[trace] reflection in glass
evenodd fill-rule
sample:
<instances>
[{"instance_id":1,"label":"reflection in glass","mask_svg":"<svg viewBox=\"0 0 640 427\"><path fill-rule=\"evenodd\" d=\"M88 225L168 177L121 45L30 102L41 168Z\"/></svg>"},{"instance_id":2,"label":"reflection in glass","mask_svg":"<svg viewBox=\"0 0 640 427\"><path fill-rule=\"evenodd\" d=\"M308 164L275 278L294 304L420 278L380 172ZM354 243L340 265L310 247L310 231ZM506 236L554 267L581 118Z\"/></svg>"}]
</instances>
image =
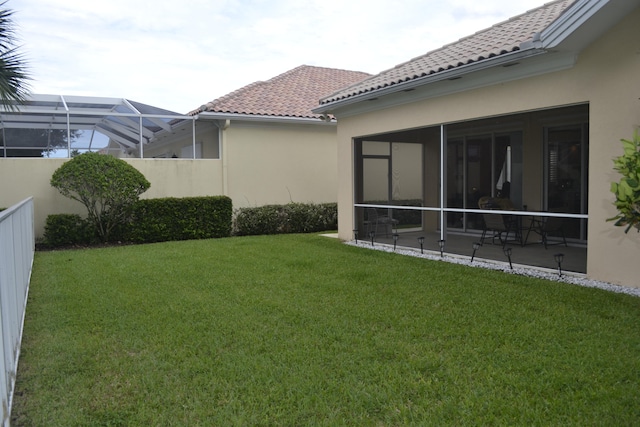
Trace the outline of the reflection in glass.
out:
<instances>
[{"instance_id":1,"label":"reflection in glass","mask_svg":"<svg viewBox=\"0 0 640 427\"><path fill-rule=\"evenodd\" d=\"M587 191L588 164L587 159L588 149L587 132L583 131L581 125L571 128L550 128L547 132L546 169L547 192L546 197L546 209L551 212L580 213L587 213ZM586 231L586 221L579 219L564 219L563 224L564 233L567 238L584 238Z\"/></svg>"}]
</instances>

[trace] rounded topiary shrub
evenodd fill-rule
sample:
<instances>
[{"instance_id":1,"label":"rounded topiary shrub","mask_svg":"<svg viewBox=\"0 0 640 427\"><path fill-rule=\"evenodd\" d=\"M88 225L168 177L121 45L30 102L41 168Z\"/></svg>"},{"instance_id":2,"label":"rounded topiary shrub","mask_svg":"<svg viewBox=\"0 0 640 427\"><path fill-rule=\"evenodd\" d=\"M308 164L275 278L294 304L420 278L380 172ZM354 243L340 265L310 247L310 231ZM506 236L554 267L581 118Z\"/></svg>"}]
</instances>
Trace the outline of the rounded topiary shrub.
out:
<instances>
[{"instance_id":1,"label":"rounded topiary shrub","mask_svg":"<svg viewBox=\"0 0 640 427\"><path fill-rule=\"evenodd\" d=\"M120 224L127 221L133 205L150 186L143 174L123 160L107 155L89 152L77 156L65 163L55 171L51 179L51 185L57 189L65 196L78 201L86 207L88 212L87 220L95 226L96 233L103 242L108 242L112 231Z\"/></svg>"}]
</instances>

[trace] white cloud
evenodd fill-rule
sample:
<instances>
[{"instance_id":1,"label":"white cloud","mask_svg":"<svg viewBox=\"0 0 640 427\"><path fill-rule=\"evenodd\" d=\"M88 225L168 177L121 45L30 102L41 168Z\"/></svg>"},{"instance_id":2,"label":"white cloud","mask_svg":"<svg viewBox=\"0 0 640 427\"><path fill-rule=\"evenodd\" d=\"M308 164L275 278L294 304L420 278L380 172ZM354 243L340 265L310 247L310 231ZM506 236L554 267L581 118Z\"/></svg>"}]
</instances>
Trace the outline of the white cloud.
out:
<instances>
[{"instance_id":1,"label":"white cloud","mask_svg":"<svg viewBox=\"0 0 640 427\"><path fill-rule=\"evenodd\" d=\"M302 64L316 65L376 73L511 17L543 4L544 0L485 0L481 2L474 0L401 0L391 3L381 0L343 1L338 4L317 0L192 0L186 3L164 0L92 0L9 0L5 5L14 11L24 54L29 58L35 93L121 97L180 112L186 112L202 104L257 80L265 80Z\"/></svg>"}]
</instances>

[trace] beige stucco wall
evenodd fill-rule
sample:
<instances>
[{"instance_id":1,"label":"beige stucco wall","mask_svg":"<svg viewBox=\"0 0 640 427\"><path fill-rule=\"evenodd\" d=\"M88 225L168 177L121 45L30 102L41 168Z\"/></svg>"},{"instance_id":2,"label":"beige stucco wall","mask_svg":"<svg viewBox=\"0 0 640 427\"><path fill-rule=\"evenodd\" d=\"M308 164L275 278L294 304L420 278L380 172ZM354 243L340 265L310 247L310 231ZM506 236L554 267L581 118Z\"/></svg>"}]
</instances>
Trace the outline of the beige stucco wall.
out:
<instances>
[{"instance_id":1,"label":"beige stucco wall","mask_svg":"<svg viewBox=\"0 0 640 427\"><path fill-rule=\"evenodd\" d=\"M46 218L49 214L64 213L75 213L85 216L86 211L83 205L63 196L49 184L52 174L68 159L42 159L9 158L0 160L0 207L8 207L29 197L34 197L35 234L37 238L42 237ZM172 197L205 196L223 194L219 178L221 171L221 160L156 160L126 159L126 161L143 173L151 184L150 188L141 198Z\"/></svg>"},{"instance_id":2,"label":"beige stucco wall","mask_svg":"<svg viewBox=\"0 0 640 427\"><path fill-rule=\"evenodd\" d=\"M640 286L639 269L636 264L640 246L640 235L634 232L626 233L605 220L615 214L612 195L609 191L610 182L617 179L610 159L622 153L619 139L630 138L640 123L640 30L637 23L640 19L640 10L636 10L609 32L580 54L574 67L570 69L431 99L352 116L338 116L339 235L343 239L352 239L353 167L352 144L353 138L396 130L409 129L506 114L551 108L573 104L588 103L590 107L589 214L587 275L592 278L632 286ZM525 146L527 138L542 138L540 128L524 130Z\"/></svg>"},{"instance_id":3,"label":"beige stucco wall","mask_svg":"<svg viewBox=\"0 0 640 427\"><path fill-rule=\"evenodd\" d=\"M189 159L126 159L126 161L145 175L152 185L142 198L177 197L215 196L223 194L222 188L219 178L222 164L220 160L202 159L193 160Z\"/></svg>"},{"instance_id":4,"label":"beige stucco wall","mask_svg":"<svg viewBox=\"0 0 640 427\"><path fill-rule=\"evenodd\" d=\"M232 198L234 208L270 204L282 204L290 202L335 202L337 198L336 126L319 124L310 125L231 122L224 132L224 151L221 159L146 159L129 158L124 160L140 170L151 183L150 189L141 198L176 197L226 195ZM76 213L85 216L85 208L79 203L62 196L48 183L54 171L64 163L67 159L46 159L9 158L0 160L0 207L8 207L30 196L34 197L36 237L42 237L47 215L58 213ZM197 136L217 143L218 128L210 125L206 133ZM166 145L156 152L171 149L170 145ZM181 138L175 142L177 148L183 143Z\"/></svg>"},{"instance_id":5,"label":"beige stucco wall","mask_svg":"<svg viewBox=\"0 0 640 427\"><path fill-rule=\"evenodd\" d=\"M336 127L327 125L305 125L257 123L232 121L229 127L224 131L223 144L224 177L227 194L232 198L235 208L271 204L281 204L291 202L311 202L320 203L337 201Z\"/></svg>"}]
</instances>

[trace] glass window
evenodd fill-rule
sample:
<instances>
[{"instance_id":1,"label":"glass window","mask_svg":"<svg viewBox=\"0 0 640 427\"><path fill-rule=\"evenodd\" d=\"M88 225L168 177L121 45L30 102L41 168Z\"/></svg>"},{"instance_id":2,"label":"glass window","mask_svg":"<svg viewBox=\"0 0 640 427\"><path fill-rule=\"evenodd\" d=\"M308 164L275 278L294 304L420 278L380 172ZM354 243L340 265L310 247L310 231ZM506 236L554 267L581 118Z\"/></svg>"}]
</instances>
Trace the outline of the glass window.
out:
<instances>
[{"instance_id":1,"label":"glass window","mask_svg":"<svg viewBox=\"0 0 640 427\"><path fill-rule=\"evenodd\" d=\"M545 160L546 175L545 180L545 209L551 212L560 212L578 214L587 214L588 176L588 133L585 126L578 125L571 127L555 127L546 129ZM582 219L564 219L564 235L569 238L586 239L586 221Z\"/></svg>"},{"instance_id":2,"label":"glass window","mask_svg":"<svg viewBox=\"0 0 640 427\"><path fill-rule=\"evenodd\" d=\"M449 141L447 148L447 207L464 208L464 196L465 192L464 177L464 162L465 158L464 151L464 139L454 139ZM463 213L455 212L447 213L447 226L455 228L463 228Z\"/></svg>"},{"instance_id":3,"label":"glass window","mask_svg":"<svg viewBox=\"0 0 640 427\"><path fill-rule=\"evenodd\" d=\"M390 158L363 158L363 197L364 203L377 204L386 204L390 200L389 189L389 178Z\"/></svg>"},{"instance_id":4,"label":"glass window","mask_svg":"<svg viewBox=\"0 0 640 427\"><path fill-rule=\"evenodd\" d=\"M388 142L366 141L362 141L362 154L365 156L390 156L390 143Z\"/></svg>"},{"instance_id":5,"label":"glass window","mask_svg":"<svg viewBox=\"0 0 640 427\"><path fill-rule=\"evenodd\" d=\"M450 139L447 145L447 206L456 208L479 209L479 199L486 196L509 198L514 206L519 207L522 202L522 137L520 131L502 134L469 135ZM471 229L481 230L484 225L482 216L474 213L467 213L449 212L447 216L447 225L452 228Z\"/></svg>"}]
</instances>

